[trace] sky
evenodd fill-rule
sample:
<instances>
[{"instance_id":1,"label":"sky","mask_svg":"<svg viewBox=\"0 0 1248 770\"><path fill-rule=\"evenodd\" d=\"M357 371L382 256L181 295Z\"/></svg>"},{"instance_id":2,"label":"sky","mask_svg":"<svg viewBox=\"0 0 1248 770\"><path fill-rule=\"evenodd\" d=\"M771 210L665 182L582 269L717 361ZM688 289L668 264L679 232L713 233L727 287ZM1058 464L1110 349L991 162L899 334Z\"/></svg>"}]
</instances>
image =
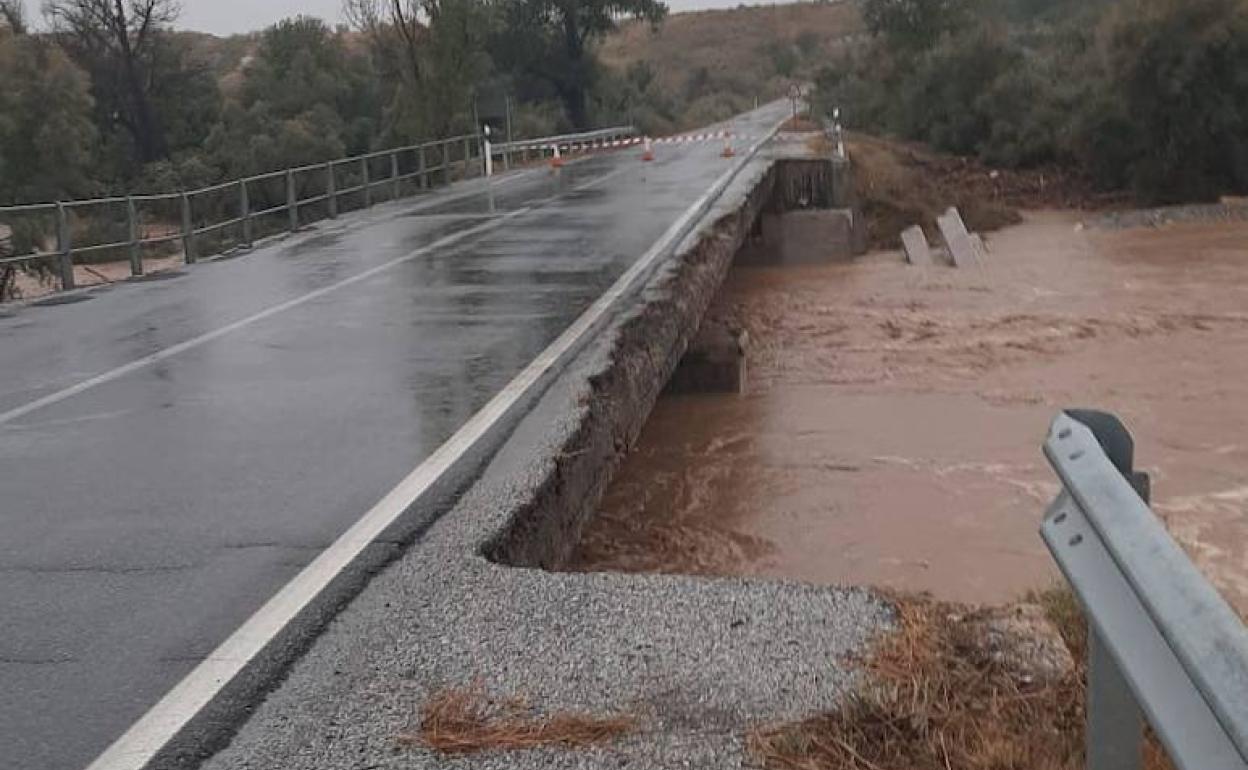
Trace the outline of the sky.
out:
<instances>
[{"instance_id":1,"label":"sky","mask_svg":"<svg viewBox=\"0 0 1248 770\"><path fill-rule=\"evenodd\" d=\"M227 35L261 30L281 19L301 14L318 17L333 25L342 21L342 0L181 0L182 14L175 26L179 28L222 35ZM713 8L725 8L738 6L743 0L665 0L673 12ZM37 28L43 26L39 13L39 0L26 0L25 4L29 17ZM748 4L770 4L787 0L744 0Z\"/></svg>"},{"instance_id":2,"label":"sky","mask_svg":"<svg viewBox=\"0 0 1248 770\"><path fill-rule=\"evenodd\" d=\"M300 14L319 17L332 25L342 20L342 0L182 0L183 12L177 27L222 35L259 30L283 18ZM719 7L735 7L742 0L666 0L672 11ZM33 0L29 0L28 5L37 5Z\"/></svg>"}]
</instances>

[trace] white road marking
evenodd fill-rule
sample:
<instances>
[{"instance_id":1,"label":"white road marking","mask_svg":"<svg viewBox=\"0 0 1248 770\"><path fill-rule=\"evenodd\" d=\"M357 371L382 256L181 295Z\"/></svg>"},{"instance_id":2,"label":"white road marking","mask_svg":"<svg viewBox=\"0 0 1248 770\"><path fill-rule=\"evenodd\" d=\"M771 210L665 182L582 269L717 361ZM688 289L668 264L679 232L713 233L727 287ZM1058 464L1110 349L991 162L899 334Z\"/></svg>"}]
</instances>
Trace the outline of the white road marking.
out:
<instances>
[{"instance_id":1,"label":"white road marking","mask_svg":"<svg viewBox=\"0 0 1248 770\"><path fill-rule=\"evenodd\" d=\"M197 347L235 331L371 277L399 265L500 226L511 219L528 213L566 194L597 185L630 168L624 166L563 193L541 200L529 206L497 215L480 224L446 236L418 249L359 273L263 310L213 330L163 349L7 411L0 413L0 426L9 423L35 411L54 404L158 362Z\"/></svg>"},{"instance_id":2,"label":"white road marking","mask_svg":"<svg viewBox=\"0 0 1248 770\"><path fill-rule=\"evenodd\" d=\"M605 319L614 303L631 292L685 232L694 219L701 216L781 124L777 125L750 148L695 201L630 268L573 323L455 433L236 630L87 768L91 770L141 770L229 683L348 566L486 435L544 376L574 352ZM627 166L573 190L587 188L632 167Z\"/></svg>"}]
</instances>

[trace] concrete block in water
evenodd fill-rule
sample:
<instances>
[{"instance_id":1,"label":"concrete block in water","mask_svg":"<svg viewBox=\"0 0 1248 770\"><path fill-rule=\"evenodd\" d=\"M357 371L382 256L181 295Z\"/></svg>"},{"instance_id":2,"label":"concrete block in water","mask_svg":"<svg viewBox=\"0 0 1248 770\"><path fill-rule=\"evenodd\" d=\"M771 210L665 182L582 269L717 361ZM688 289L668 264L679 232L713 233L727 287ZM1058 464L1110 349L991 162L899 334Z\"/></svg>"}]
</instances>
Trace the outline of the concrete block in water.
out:
<instances>
[{"instance_id":1,"label":"concrete block in water","mask_svg":"<svg viewBox=\"0 0 1248 770\"><path fill-rule=\"evenodd\" d=\"M955 267L968 267L974 264L976 257L976 248L956 207L950 207L945 214L937 218L937 223Z\"/></svg>"},{"instance_id":2,"label":"concrete block in water","mask_svg":"<svg viewBox=\"0 0 1248 770\"><path fill-rule=\"evenodd\" d=\"M925 235L921 227L914 225L902 232L901 237L904 251L907 261L913 265L926 266L932 264L931 252Z\"/></svg>"}]
</instances>

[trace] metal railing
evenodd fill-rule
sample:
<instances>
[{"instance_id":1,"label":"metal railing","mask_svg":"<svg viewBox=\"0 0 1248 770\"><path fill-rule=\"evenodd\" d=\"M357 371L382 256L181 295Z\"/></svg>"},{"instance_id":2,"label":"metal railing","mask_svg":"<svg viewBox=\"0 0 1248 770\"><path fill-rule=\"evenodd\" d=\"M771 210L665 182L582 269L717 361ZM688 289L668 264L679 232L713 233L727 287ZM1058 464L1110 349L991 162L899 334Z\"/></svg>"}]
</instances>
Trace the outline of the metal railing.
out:
<instances>
[{"instance_id":1,"label":"metal railing","mask_svg":"<svg viewBox=\"0 0 1248 770\"><path fill-rule=\"evenodd\" d=\"M453 181L456 170L462 180L476 173L488 174L492 158L501 157L504 169L555 153L555 148L574 151L617 146L638 132L631 125L570 134L490 144L480 135L465 135L439 141L384 150L351 157L249 176L189 191L147 195L131 195L40 204L0 206L0 225L28 218L45 220L35 230L54 234L54 247L0 258L0 266L42 261L50 263L62 289L76 288L74 267L86 258L101 261L128 261L131 277L145 274L144 252L176 243L186 265L194 263L200 255L218 254L238 246L250 246L258 239L350 211L371 206L379 199L390 200Z\"/></svg>"},{"instance_id":2,"label":"metal railing","mask_svg":"<svg viewBox=\"0 0 1248 770\"><path fill-rule=\"evenodd\" d=\"M52 261L62 289L74 289L76 258L104 255L104 261L128 260L132 277L144 274L144 250L177 242L186 264L194 263L200 254L217 254L236 246L249 246L260 238L326 218L335 218L344 211L370 207L379 199L388 200L453 181L453 172L458 170L460 179L473 175L483 164L481 135L466 135L444 140L384 150L351 157L250 176L194 190L150 195L132 195L41 204L0 206L0 225L30 218L45 220L35 230L54 233L55 248L0 258L0 266L38 261ZM83 244L83 234L96 236Z\"/></svg>"},{"instance_id":3,"label":"metal railing","mask_svg":"<svg viewBox=\"0 0 1248 770\"><path fill-rule=\"evenodd\" d=\"M1142 726L1146 718L1179 770L1248 769L1248 631L1230 606L1207 581L1148 507L1149 487L1147 476L1134 472L1134 444L1129 432L1115 416L1102 412L1071 410L1055 418L1043 449L1064 486L1042 522L1041 535L1078 598L1089 623L1087 690L1087 767L1091 770L1138 770L1142 765Z\"/></svg>"}]
</instances>

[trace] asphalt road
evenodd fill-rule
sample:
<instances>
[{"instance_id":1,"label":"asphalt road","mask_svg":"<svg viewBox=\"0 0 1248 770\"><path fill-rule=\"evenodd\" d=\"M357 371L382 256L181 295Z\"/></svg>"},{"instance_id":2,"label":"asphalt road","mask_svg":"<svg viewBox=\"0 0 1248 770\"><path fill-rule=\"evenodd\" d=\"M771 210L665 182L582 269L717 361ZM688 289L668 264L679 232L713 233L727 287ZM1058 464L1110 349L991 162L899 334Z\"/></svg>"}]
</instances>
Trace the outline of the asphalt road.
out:
<instances>
[{"instance_id":1,"label":"asphalt road","mask_svg":"<svg viewBox=\"0 0 1248 770\"><path fill-rule=\"evenodd\" d=\"M500 177L487 192L478 182L432 196L393 203L234 258L215 260L158 279L127 283L74 296L83 301L0 310L0 757L4 767L75 770L86 765L280 587L447 438L642 254L726 168L719 143L659 146L657 162L643 164L636 149L600 155L553 172L543 169ZM777 115L757 114L737 121L737 132L757 136Z\"/></svg>"}]
</instances>

